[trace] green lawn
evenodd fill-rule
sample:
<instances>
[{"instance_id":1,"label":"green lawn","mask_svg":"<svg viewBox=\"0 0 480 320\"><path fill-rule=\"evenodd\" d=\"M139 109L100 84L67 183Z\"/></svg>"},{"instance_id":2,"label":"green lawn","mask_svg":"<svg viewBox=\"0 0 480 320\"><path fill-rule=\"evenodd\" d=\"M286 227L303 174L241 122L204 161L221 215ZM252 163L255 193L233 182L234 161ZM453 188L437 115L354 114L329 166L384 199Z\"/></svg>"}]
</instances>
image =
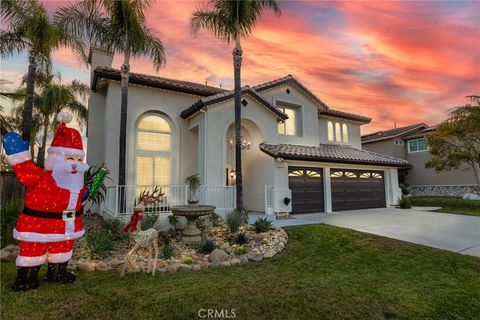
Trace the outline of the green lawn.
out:
<instances>
[{"instance_id":1,"label":"green lawn","mask_svg":"<svg viewBox=\"0 0 480 320\"><path fill-rule=\"evenodd\" d=\"M286 251L273 259L226 268L216 268L199 272L161 273L153 277L146 274L130 274L120 279L117 273L95 273L79 272L77 282L71 285L48 285L43 282L37 292L15 293L9 290L15 275L15 266L10 263L1 265L1 319L199 319L196 311L203 308L226 309L235 309L236 319L382 319L386 318L405 319L477 319L480 312L480 259L341 228L324 225L312 225L287 228L290 238Z\"/></svg>"},{"instance_id":2,"label":"green lawn","mask_svg":"<svg viewBox=\"0 0 480 320\"><path fill-rule=\"evenodd\" d=\"M415 206L424 206L443 207L438 212L469 215L476 216L480 216L480 201L468 200L463 200L462 198L452 197L411 197L412 205Z\"/></svg>"}]
</instances>

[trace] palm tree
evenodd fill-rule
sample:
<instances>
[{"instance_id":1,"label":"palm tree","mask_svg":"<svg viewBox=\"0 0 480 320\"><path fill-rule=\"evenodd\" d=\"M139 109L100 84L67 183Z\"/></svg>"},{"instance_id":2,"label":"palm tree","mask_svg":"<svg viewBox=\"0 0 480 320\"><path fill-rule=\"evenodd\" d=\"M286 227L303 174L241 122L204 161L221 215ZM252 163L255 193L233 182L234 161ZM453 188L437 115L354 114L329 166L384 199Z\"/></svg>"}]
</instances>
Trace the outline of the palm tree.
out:
<instances>
[{"instance_id":1,"label":"palm tree","mask_svg":"<svg viewBox=\"0 0 480 320\"><path fill-rule=\"evenodd\" d=\"M201 28L209 30L218 38L229 43L234 40L235 46L232 52L234 69L235 121L235 160L236 182L236 205L239 212L244 212L241 155L241 79L240 75L243 52L241 46L241 38L251 35L258 19L261 15L264 9L272 9L275 14L280 15L281 12L277 1L271 0L210 0L207 5L199 8L194 11L191 18L191 29L196 36Z\"/></svg>"},{"instance_id":2,"label":"palm tree","mask_svg":"<svg viewBox=\"0 0 480 320\"><path fill-rule=\"evenodd\" d=\"M70 84L66 84L51 82L46 84L42 89L42 91L35 104L36 108L43 118L43 131L42 140L37 157L37 165L43 167L44 163L47 139L49 128L54 132L57 125L56 118L61 111L67 110L74 114L80 126L81 127L85 126L88 118L88 112L87 107L79 100L85 100L90 88L77 80L73 80Z\"/></svg>"},{"instance_id":3,"label":"palm tree","mask_svg":"<svg viewBox=\"0 0 480 320\"><path fill-rule=\"evenodd\" d=\"M38 68L45 70L50 69L51 61L51 55L54 50L62 46L70 46L86 62L86 57L83 44L63 30L56 26L51 22L43 5L36 0L2 0L0 6L0 17L7 28L0 30L0 56L3 58L9 57L22 52L26 52L29 63L26 90L26 94L22 116L22 126L21 124L22 135L24 139L30 139L32 127L32 116L34 99L35 79Z\"/></svg>"},{"instance_id":4,"label":"palm tree","mask_svg":"<svg viewBox=\"0 0 480 320\"><path fill-rule=\"evenodd\" d=\"M165 63L164 46L151 29L147 27L145 15L150 6L151 0L125 0L121 1L111 0L84 0L80 2L70 4L60 9L55 13L54 20L58 25L74 35L83 37L89 44L102 47L103 49L123 55L123 63L121 67L121 112L119 158L119 185L125 185L126 145L126 129L128 98L128 87L130 71L130 58L138 56L146 56L151 58L157 71Z\"/></svg>"},{"instance_id":5,"label":"palm tree","mask_svg":"<svg viewBox=\"0 0 480 320\"><path fill-rule=\"evenodd\" d=\"M47 140L49 131L53 133L58 125L56 121L57 114L66 109L75 115L80 127L85 126L88 118L88 108L81 102L86 100L90 88L77 80L73 80L70 84L62 84L60 74L52 74L40 72L36 76L36 92L34 92L34 100L32 116L33 122L30 138L29 138L33 160L34 156L34 145L37 141L37 135L42 132L41 138L36 159L37 165L43 167L44 163ZM9 92L9 98L15 102L23 100L25 91L25 87L20 87L14 91ZM12 119L16 119L15 115L20 115L23 111L24 106L18 105L12 109ZM18 127L21 123L14 120L10 120L10 124L14 128ZM25 86L29 76L25 76L20 85Z\"/></svg>"}]
</instances>

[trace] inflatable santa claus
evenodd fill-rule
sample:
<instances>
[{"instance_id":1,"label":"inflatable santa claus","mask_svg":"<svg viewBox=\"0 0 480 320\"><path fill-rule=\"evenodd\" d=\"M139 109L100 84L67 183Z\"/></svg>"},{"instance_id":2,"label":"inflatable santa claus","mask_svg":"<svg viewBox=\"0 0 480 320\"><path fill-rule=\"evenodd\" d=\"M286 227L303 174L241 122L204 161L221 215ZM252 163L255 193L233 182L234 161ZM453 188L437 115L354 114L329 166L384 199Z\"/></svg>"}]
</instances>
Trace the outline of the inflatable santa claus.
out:
<instances>
[{"instance_id":1,"label":"inflatable santa claus","mask_svg":"<svg viewBox=\"0 0 480 320\"><path fill-rule=\"evenodd\" d=\"M84 161L85 154L80 133L75 129L66 127L66 123L70 122L72 118L71 114L62 112L56 117L60 124L54 136L45 161L45 170L38 167L32 162L29 150L29 143L23 140L19 134L12 132L7 133L2 140L7 156L7 160L12 166L18 179L26 188L23 211L19 215L16 226L13 232L14 238L20 241L20 250L16 261L17 269L17 276L13 289L18 292L38 288L38 272L43 263L48 262L48 268L45 280L49 282L70 283L75 281L75 275L65 269L72 256L72 251L75 239L82 237L84 233L80 209L88 197L88 192L84 184L84 173L89 167Z\"/></svg>"}]
</instances>

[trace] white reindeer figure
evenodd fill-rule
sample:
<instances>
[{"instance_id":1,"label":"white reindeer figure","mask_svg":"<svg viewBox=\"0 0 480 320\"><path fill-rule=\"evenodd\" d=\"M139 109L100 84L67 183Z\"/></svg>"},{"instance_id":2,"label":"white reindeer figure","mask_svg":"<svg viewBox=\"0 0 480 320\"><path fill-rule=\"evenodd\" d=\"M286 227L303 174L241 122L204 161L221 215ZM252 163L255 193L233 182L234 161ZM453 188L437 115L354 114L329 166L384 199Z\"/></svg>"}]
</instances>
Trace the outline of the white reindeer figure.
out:
<instances>
[{"instance_id":1,"label":"white reindeer figure","mask_svg":"<svg viewBox=\"0 0 480 320\"><path fill-rule=\"evenodd\" d=\"M139 201L131 217L130 223L124 229L125 232L130 232L131 239L134 239L135 244L131 250L125 255L125 263L121 275L123 277L129 265L136 270L140 269L137 263L132 259L132 255L140 248L148 248L147 272L152 271L152 275L155 275L156 266L158 253L159 253L158 242L158 232L156 229L152 228L142 231L141 228L141 224L145 211L145 207L150 204L154 204L163 201L160 199L165 193L156 186L153 192L150 196L150 192L143 191L139 197ZM152 252L154 256L152 261Z\"/></svg>"}]
</instances>

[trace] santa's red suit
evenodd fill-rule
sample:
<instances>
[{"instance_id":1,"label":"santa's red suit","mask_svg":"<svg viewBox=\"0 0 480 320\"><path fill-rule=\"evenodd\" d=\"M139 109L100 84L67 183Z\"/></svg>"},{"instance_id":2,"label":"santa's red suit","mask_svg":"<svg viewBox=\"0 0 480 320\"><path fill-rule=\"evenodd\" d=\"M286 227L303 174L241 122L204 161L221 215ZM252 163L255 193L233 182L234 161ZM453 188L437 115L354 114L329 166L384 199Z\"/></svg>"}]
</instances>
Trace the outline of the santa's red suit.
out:
<instances>
[{"instance_id":1,"label":"santa's red suit","mask_svg":"<svg viewBox=\"0 0 480 320\"><path fill-rule=\"evenodd\" d=\"M7 156L7 160L12 166L19 181L26 186L26 190L23 210L20 214L15 228L13 232L14 238L20 240L20 251L16 261L17 266L26 267L38 266L46 262L53 263L60 263L67 262L72 256L73 240L82 237L84 232L80 210L82 206L82 198L86 191L82 177L80 186L70 189L58 187L63 176L55 176L55 163L69 156L75 156L83 158L85 156L81 136L77 130L66 127L65 123L61 123L48 150L48 156L45 163L46 170L38 167L31 161L29 150ZM74 163L72 167L83 166L76 174L83 176L86 163ZM72 172L66 172L65 176Z\"/></svg>"},{"instance_id":2,"label":"santa's red suit","mask_svg":"<svg viewBox=\"0 0 480 320\"><path fill-rule=\"evenodd\" d=\"M20 214L14 231L14 237L20 241L20 252L16 262L18 266L33 266L42 264L46 261L54 263L69 261L72 255L73 240L81 237L84 233L81 216L75 217L74 211L80 211L82 204L81 199L86 190L84 186L77 194L58 187L50 171L45 171L35 166L31 160L27 160L13 166L18 179L27 187L25 196L24 205L27 211L51 212L58 215L58 219L34 216L23 213ZM67 210L71 210L71 213L63 213Z\"/></svg>"}]
</instances>

